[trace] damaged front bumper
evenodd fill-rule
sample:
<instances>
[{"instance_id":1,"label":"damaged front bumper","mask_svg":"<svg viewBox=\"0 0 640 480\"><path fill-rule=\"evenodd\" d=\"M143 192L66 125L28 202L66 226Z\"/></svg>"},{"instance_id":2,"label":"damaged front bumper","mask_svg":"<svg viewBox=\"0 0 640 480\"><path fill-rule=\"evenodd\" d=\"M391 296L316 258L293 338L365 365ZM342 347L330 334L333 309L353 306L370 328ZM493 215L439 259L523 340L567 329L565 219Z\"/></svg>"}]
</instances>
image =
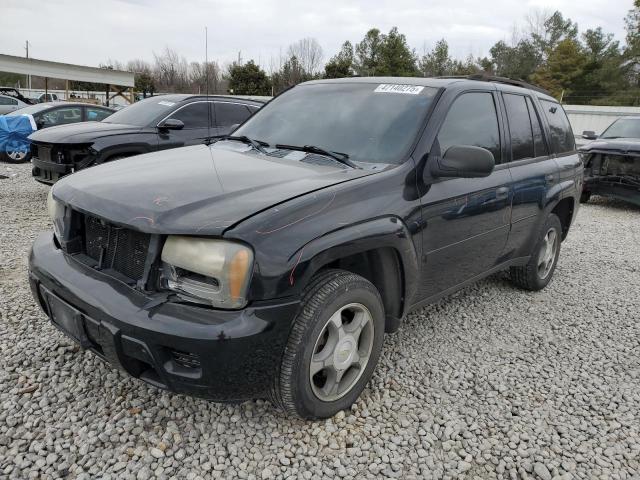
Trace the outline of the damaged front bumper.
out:
<instances>
[{"instance_id":1,"label":"damaged front bumper","mask_svg":"<svg viewBox=\"0 0 640 480\"><path fill-rule=\"evenodd\" d=\"M52 233L44 233L34 242L29 260L29 280L34 297L55 326L82 346L130 375L160 388L219 401L237 401L265 396L271 388L279 367L291 324L298 307L298 302L260 303L235 312L216 310L172 302L157 302L152 294L145 294L66 255L56 246Z\"/></svg>"},{"instance_id":2,"label":"damaged front bumper","mask_svg":"<svg viewBox=\"0 0 640 480\"><path fill-rule=\"evenodd\" d=\"M640 152L617 152L594 150L581 153L585 164L583 190L583 196L599 195L617 199L640 206Z\"/></svg>"}]
</instances>

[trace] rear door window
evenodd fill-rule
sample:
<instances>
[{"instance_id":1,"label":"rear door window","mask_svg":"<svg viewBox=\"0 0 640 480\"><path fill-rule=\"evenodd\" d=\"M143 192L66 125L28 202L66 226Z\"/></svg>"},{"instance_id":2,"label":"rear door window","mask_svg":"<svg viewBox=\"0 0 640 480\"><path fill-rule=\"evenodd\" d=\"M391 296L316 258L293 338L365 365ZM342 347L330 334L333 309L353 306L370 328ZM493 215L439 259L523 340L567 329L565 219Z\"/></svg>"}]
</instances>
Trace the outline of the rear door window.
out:
<instances>
[{"instance_id":1,"label":"rear door window","mask_svg":"<svg viewBox=\"0 0 640 480\"><path fill-rule=\"evenodd\" d=\"M546 100L541 100L544 112L549 124L551 136L551 142L553 149L556 154L561 154L575 150L575 142L572 130L566 114L560 104Z\"/></svg>"},{"instance_id":2,"label":"rear door window","mask_svg":"<svg viewBox=\"0 0 640 480\"><path fill-rule=\"evenodd\" d=\"M511 142L512 161L529 158L534 158L535 156L533 133L531 122L525 96L512 94L504 94L504 98L508 119Z\"/></svg>"},{"instance_id":3,"label":"rear door window","mask_svg":"<svg viewBox=\"0 0 640 480\"><path fill-rule=\"evenodd\" d=\"M490 92L469 92L461 95L456 99L451 107L439 132L437 138L442 156L448 148L455 145L465 145L482 147L490 151L494 156L496 164L501 163L501 153L499 127L496 108L493 96Z\"/></svg>"},{"instance_id":4,"label":"rear door window","mask_svg":"<svg viewBox=\"0 0 640 480\"><path fill-rule=\"evenodd\" d=\"M100 108L94 107L86 107L86 121L100 121L106 118L113 113L112 111Z\"/></svg>"},{"instance_id":5,"label":"rear door window","mask_svg":"<svg viewBox=\"0 0 640 480\"><path fill-rule=\"evenodd\" d=\"M535 157L547 156L549 154L547 146L544 137L542 125L536 109L531 99L528 96L526 99L533 131L534 141Z\"/></svg>"},{"instance_id":6,"label":"rear door window","mask_svg":"<svg viewBox=\"0 0 640 480\"><path fill-rule=\"evenodd\" d=\"M233 125L242 123L253 113L244 105L234 103L222 102L215 102L216 122L217 126L222 127L228 127Z\"/></svg>"}]
</instances>

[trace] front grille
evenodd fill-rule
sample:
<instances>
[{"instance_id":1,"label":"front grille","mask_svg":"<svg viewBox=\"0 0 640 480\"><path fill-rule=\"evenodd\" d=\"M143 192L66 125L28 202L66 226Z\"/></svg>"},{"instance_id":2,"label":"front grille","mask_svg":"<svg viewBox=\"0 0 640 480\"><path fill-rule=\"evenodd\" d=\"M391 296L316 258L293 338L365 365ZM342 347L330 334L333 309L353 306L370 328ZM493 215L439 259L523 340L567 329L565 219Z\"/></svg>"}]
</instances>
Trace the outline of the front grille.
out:
<instances>
[{"instance_id":1,"label":"front grille","mask_svg":"<svg viewBox=\"0 0 640 480\"><path fill-rule=\"evenodd\" d=\"M197 354L188 352L184 352L175 350L171 350L171 354L175 363L183 367L192 369L201 367L201 363Z\"/></svg>"},{"instance_id":2,"label":"front grille","mask_svg":"<svg viewBox=\"0 0 640 480\"><path fill-rule=\"evenodd\" d=\"M135 281L142 279L149 247L150 235L114 225L91 216L84 216L84 233L83 237L84 253L96 262L98 267L105 270L111 269Z\"/></svg>"},{"instance_id":3,"label":"front grille","mask_svg":"<svg viewBox=\"0 0 640 480\"><path fill-rule=\"evenodd\" d=\"M51 155L52 149L50 146L47 146L41 145L37 147L37 158L44 161L52 161Z\"/></svg>"}]
</instances>

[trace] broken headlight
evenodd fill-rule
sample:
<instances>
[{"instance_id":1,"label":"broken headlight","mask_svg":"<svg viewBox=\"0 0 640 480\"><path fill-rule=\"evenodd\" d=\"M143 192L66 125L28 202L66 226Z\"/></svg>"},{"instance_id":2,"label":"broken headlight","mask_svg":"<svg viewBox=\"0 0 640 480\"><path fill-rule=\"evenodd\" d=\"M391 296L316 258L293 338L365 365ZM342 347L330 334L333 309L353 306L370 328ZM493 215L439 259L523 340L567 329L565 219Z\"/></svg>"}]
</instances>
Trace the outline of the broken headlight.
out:
<instances>
[{"instance_id":1,"label":"broken headlight","mask_svg":"<svg viewBox=\"0 0 640 480\"><path fill-rule=\"evenodd\" d=\"M64 213L65 209L63 204L55 199L53 196L53 187L51 187L48 194L47 199L47 210L53 226L54 233L57 239L61 240L62 231L64 222Z\"/></svg>"},{"instance_id":2,"label":"broken headlight","mask_svg":"<svg viewBox=\"0 0 640 480\"><path fill-rule=\"evenodd\" d=\"M238 243L215 239L183 236L169 236L163 248L161 258L163 262L161 282L163 287L174 291L186 300L208 304L214 307L236 309L244 307L247 302L247 293L253 265L253 253L250 248Z\"/></svg>"}]
</instances>

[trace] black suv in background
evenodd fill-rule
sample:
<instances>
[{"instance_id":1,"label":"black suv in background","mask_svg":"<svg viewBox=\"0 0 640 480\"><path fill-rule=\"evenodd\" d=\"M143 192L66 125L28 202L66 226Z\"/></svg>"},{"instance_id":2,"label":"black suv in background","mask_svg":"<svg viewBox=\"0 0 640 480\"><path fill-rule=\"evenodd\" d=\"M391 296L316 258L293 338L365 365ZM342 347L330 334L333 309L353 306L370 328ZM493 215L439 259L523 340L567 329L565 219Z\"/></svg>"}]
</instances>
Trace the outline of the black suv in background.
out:
<instances>
[{"instance_id":1,"label":"black suv in background","mask_svg":"<svg viewBox=\"0 0 640 480\"><path fill-rule=\"evenodd\" d=\"M559 102L540 90L489 77L484 79L364 78L313 81L296 86L269 103L228 138L214 143L140 156L133 162L115 162L65 178L51 189L48 205L55 230L36 239L30 255L30 282L34 296L56 326L85 347L134 376L159 387L218 400L269 397L286 411L306 418L328 417L353 404L369 381L381 353L384 333L398 330L407 313L493 273L507 269L515 286L537 291L548 285L557 264L561 245L578 210L583 170L567 118Z\"/></svg>"},{"instance_id":2,"label":"black suv in background","mask_svg":"<svg viewBox=\"0 0 640 480\"><path fill-rule=\"evenodd\" d=\"M51 128L31 135L32 174L35 179L43 183L53 184L64 175L105 162L148 152L202 143L210 136L230 134L232 127L242 123L263 105L264 101L233 97L186 95L163 95L149 98L126 107L102 121Z\"/></svg>"}]
</instances>

